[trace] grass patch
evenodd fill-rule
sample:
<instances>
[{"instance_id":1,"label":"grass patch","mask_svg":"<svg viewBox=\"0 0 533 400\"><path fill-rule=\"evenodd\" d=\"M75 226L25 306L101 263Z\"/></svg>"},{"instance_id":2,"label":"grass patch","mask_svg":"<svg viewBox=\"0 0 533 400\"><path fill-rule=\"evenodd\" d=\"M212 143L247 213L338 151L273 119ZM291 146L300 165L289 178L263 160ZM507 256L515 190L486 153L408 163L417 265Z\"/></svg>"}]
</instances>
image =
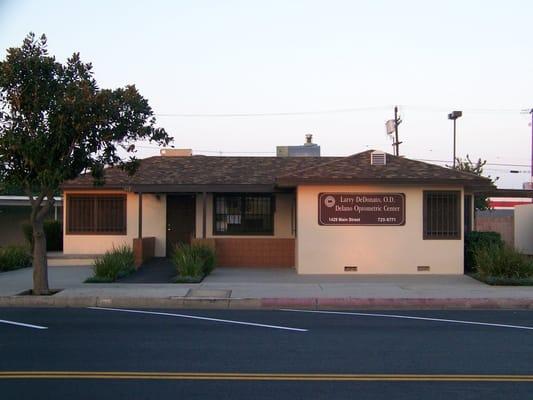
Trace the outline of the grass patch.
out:
<instances>
[{"instance_id":1,"label":"grass patch","mask_svg":"<svg viewBox=\"0 0 533 400\"><path fill-rule=\"evenodd\" d=\"M483 277L476 273L468 274L473 278L489 285L498 286L533 286L533 277L527 278L515 278L493 277Z\"/></svg>"},{"instance_id":2,"label":"grass patch","mask_svg":"<svg viewBox=\"0 0 533 400\"><path fill-rule=\"evenodd\" d=\"M93 268L94 276L89 278L84 282L88 283L107 283L116 281L118 279L129 275L135 271L135 260L133 251L130 246L124 245L106 252L103 256L97 258L94 262Z\"/></svg>"},{"instance_id":3,"label":"grass patch","mask_svg":"<svg viewBox=\"0 0 533 400\"><path fill-rule=\"evenodd\" d=\"M203 244L178 244L172 256L172 260L177 269L177 276L174 281L177 283L197 283L202 281L204 277L210 274L216 265L216 259L214 250L208 246Z\"/></svg>"},{"instance_id":4,"label":"grass patch","mask_svg":"<svg viewBox=\"0 0 533 400\"><path fill-rule=\"evenodd\" d=\"M106 277L103 277L93 276L88 278L83 282L86 283L110 283L114 282L114 280L110 278Z\"/></svg>"},{"instance_id":5,"label":"grass patch","mask_svg":"<svg viewBox=\"0 0 533 400\"><path fill-rule=\"evenodd\" d=\"M30 252L28 248L23 246L7 246L5 247L0 247L0 271L9 271L27 267L30 267L32 264L32 258Z\"/></svg>"},{"instance_id":6,"label":"grass patch","mask_svg":"<svg viewBox=\"0 0 533 400\"><path fill-rule=\"evenodd\" d=\"M184 277L178 276L172 281L175 283L179 283L192 284L201 283L203 280L205 276L201 275L201 276L194 277L192 276L188 277L186 276Z\"/></svg>"}]
</instances>

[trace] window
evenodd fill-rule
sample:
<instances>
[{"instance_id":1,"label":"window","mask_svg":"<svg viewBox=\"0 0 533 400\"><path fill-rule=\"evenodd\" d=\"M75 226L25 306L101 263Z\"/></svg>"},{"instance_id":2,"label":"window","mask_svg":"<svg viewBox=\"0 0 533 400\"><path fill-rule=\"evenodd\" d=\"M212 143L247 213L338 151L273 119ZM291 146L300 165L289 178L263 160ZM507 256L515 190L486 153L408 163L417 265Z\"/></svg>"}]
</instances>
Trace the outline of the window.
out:
<instances>
[{"instance_id":1,"label":"window","mask_svg":"<svg viewBox=\"0 0 533 400\"><path fill-rule=\"evenodd\" d=\"M424 239L461 239L460 200L460 191L428 191L424 192L423 219L423 235Z\"/></svg>"},{"instance_id":2,"label":"window","mask_svg":"<svg viewBox=\"0 0 533 400\"><path fill-rule=\"evenodd\" d=\"M272 195L252 194L224 194L224 195L214 195L214 234L225 235L273 235L273 225L274 203Z\"/></svg>"},{"instance_id":3,"label":"window","mask_svg":"<svg viewBox=\"0 0 533 400\"><path fill-rule=\"evenodd\" d=\"M126 195L97 195L85 194L83 195L68 195L67 212L67 234L95 234L126 235Z\"/></svg>"}]
</instances>

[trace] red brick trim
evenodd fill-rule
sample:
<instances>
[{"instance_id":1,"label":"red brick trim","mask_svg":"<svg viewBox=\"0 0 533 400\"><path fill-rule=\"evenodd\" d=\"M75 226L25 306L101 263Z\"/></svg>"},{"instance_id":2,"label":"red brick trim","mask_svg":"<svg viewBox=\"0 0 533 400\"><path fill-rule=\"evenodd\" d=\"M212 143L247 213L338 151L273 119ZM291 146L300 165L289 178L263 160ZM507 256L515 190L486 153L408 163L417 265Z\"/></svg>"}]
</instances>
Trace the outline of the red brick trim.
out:
<instances>
[{"instance_id":1,"label":"red brick trim","mask_svg":"<svg viewBox=\"0 0 533 400\"><path fill-rule=\"evenodd\" d=\"M217 266L224 267L295 267L295 239L259 238L216 238Z\"/></svg>"}]
</instances>

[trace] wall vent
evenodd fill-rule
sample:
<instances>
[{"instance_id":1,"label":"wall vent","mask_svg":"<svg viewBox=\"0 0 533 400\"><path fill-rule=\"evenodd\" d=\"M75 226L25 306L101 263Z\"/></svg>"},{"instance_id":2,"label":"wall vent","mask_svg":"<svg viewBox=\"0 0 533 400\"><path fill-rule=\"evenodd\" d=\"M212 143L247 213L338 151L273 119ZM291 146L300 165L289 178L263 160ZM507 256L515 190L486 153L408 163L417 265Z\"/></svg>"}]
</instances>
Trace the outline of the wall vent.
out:
<instances>
[{"instance_id":1,"label":"wall vent","mask_svg":"<svg viewBox=\"0 0 533 400\"><path fill-rule=\"evenodd\" d=\"M371 165L386 165L386 153L384 152L379 151L375 151L371 153Z\"/></svg>"},{"instance_id":2,"label":"wall vent","mask_svg":"<svg viewBox=\"0 0 533 400\"><path fill-rule=\"evenodd\" d=\"M430 270L430 266L426 266L428 265L424 266L417 266L417 271L420 272L429 272Z\"/></svg>"},{"instance_id":3,"label":"wall vent","mask_svg":"<svg viewBox=\"0 0 533 400\"><path fill-rule=\"evenodd\" d=\"M358 271L358 267L356 266L345 266L344 269L345 272L356 272Z\"/></svg>"}]
</instances>

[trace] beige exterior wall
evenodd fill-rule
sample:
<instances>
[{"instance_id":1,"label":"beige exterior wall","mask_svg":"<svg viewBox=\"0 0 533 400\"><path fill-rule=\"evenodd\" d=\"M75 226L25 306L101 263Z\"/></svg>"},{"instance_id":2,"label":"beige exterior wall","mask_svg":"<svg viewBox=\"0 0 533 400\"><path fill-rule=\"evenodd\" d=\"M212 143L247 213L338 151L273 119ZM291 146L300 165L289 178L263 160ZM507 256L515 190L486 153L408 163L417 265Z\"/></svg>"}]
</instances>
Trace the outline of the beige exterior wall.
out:
<instances>
[{"instance_id":1,"label":"beige exterior wall","mask_svg":"<svg viewBox=\"0 0 533 400\"><path fill-rule=\"evenodd\" d=\"M430 186L426 187L398 186L299 186L297 192L297 228L296 261L298 273L303 274L463 274L463 231L460 240L423 240L423 190L462 190L461 187ZM318 195L322 192L359 192L404 193L406 200L406 223L402 226L319 226L318 221ZM344 266L358 266L358 272L344 272ZM417 272L417 266L430 266L430 272ZM464 217L461 211L461 222Z\"/></svg>"},{"instance_id":2,"label":"beige exterior wall","mask_svg":"<svg viewBox=\"0 0 533 400\"><path fill-rule=\"evenodd\" d=\"M126 193L127 199L127 235L71 235L64 233L64 254L101 254L115 246L125 244L132 246L134 238L138 237L138 195L134 193ZM155 257L164 257L166 252L166 195L143 194L143 237L155 236ZM294 222L295 214L294 195L288 194L276 194L276 209L274 217L274 236L225 236L215 236L222 238L244 238L248 237L259 238L294 238ZM206 232L208 238L213 237L213 195L208 193L206 218L207 226ZM196 199L196 238L202 238L202 194L197 194ZM120 191L107 191L88 190L84 191L64 191L65 200L69 193L112 194L125 194ZM64 219L66 222L66 206L64 212Z\"/></svg>"},{"instance_id":3,"label":"beige exterior wall","mask_svg":"<svg viewBox=\"0 0 533 400\"><path fill-rule=\"evenodd\" d=\"M520 205L514 207L514 232L515 248L520 251L526 254L533 255L533 205Z\"/></svg>"},{"instance_id":4,"label":"beige exterior wall","mask_svg":"<svg viewBox=\"0 0 533 400\"><path fill-rule=\"evenodd\" d=\"M133 245L133 239L138 236L138 195L133 193L126 193L127 231L127 235L89 235L67 234L65 228L63 239L64 254L101 254L117 246L125 244L131 246ZM166 195L160 195L159 198L155 195L149 194L143 194L143 236L148 237L152 236L156 238L155 243L155 253L156 257L161 257L165 256L166 246ZM108 194L123 194L126 192L118 191L92 191L64 191L64 197L65 205L67 205L67 201L69 193L86 193L95 194L99 193ZM65 206L63 220L66 221L66 214L67 206Z\"/></svg>"},{"instance_id":5,"label":"beige exterior wall","mask_svg":"<svg viewBox=\"0 0 533 400\"><path fill-rule=\"evenodd\" d=\"M294 234L295 224L294 219L295 215L294 194L275 194L275 203L276 205L274 217L274 235L267 235L263 236L257 235L250 236L240 235L213 235L213 194L207 193L206 216L206 237L209 238L215 237L220 238L243 238L247 237L260 238L294 238ZM203 209L203 205L202 194L197 194L196 199L196 238L202 238Z\"/></svg>"}]
</instances>

